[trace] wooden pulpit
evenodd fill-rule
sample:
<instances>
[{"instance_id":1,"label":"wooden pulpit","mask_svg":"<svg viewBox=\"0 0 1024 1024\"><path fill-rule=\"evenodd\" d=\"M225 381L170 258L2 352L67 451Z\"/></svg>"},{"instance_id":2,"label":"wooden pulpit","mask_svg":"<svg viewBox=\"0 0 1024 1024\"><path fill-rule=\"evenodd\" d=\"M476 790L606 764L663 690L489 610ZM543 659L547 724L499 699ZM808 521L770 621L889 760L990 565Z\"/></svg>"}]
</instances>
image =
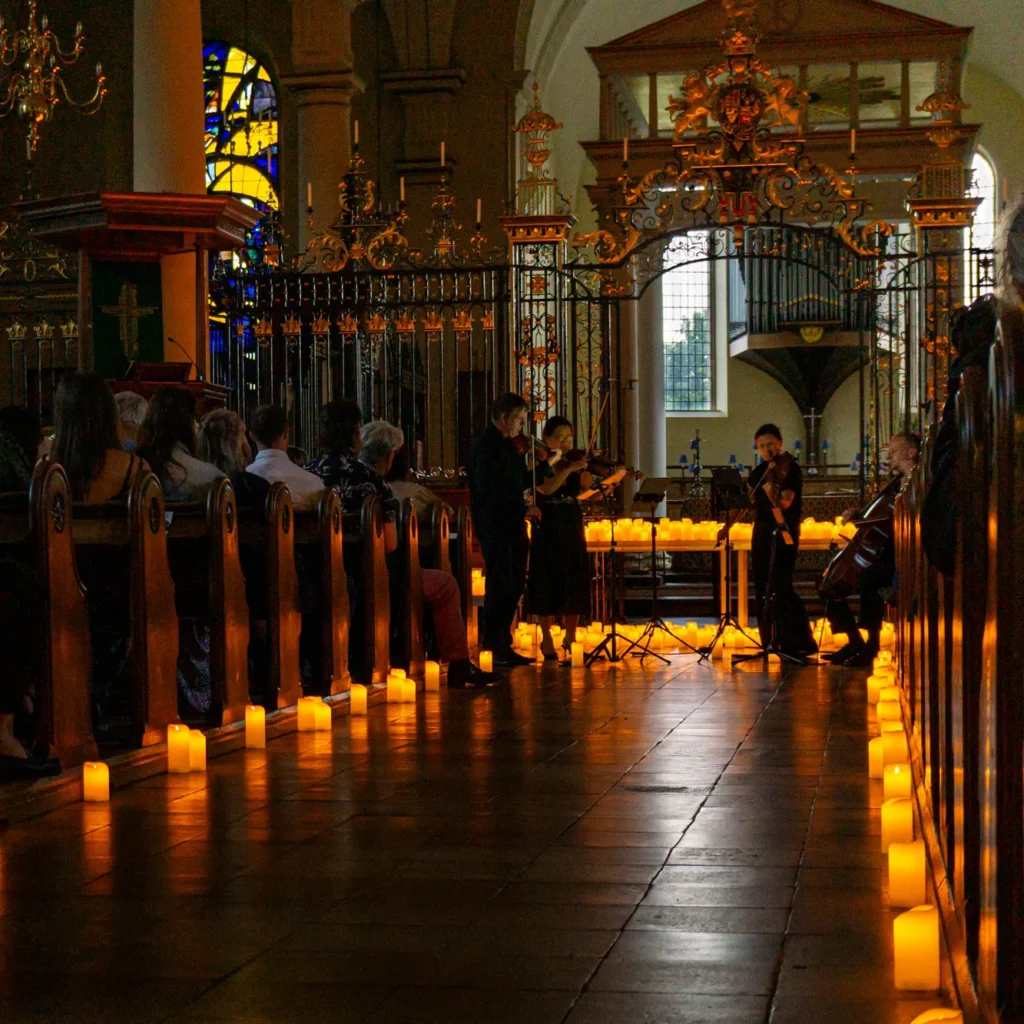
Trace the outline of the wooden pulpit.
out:
<instances>
[{"instance_id":1,"label":"wooden pulpit","mask_svg":"<svg viewBox=\"0 0 1024 1024\"><path fill-rule=\"evenodd\" d=\"M229 388L200 379L189 379L193 366L188 362L134 362L129 367L124 380L111 381L111 387L114 393L129 391L139 394L148 401L163 387L172 386L186 389L193 393L197 399L199 415L203 415L212 409L226 407L231 395Z\"/></svg>"},{"instance_id":2,"label":"wooden pulpit","mask_svg":"<svg viewBox=\"0 0 1024 1024\"><path fill-rule=\"evenodd\" d=\"M124 380L132 363L158 363L164 360L162 313L161 258L195 252L196 374L200 384L208 374L208 252L237 249L245 243L246 234L260 220L261 213L235 199L221 195L194 195L102 192L30 201L19 205L20 214L32 234L57 246L77 250L80 256L78 289L79 369L94 369L114 381Z\"/></svg>"}]
</instances>

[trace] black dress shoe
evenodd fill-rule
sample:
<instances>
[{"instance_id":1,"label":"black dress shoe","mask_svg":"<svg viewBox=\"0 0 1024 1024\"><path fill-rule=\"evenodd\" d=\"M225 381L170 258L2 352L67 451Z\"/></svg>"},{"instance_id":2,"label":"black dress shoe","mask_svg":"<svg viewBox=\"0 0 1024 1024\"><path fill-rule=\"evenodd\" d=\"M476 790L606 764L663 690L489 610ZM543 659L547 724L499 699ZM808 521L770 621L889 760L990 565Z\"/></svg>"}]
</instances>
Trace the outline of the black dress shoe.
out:
<instances>
[{"instance_id":1,"label":"black dress shoe","mask_svg":"<svg viewBox=\"0 0 1024 1024\"><path fill-rule=\"evenodd\" d=\"M507 650L495 652L493 658L493 664L498 667L509 668L534 664L533 660L525 657L510 649Z\"/></svg>"},{"instance_id":2,"label":"black dress shoe","mask_svg":"<svg viewBox=\"0 0 1024 1024\"><path fill-rule=\"evenodd\" d=\"M470 685L476 687L484 687L498 681L501 677L496 673L484 671L471 662L466 661L449 666L448 679L448 688Z\"/></svg>"},{"instance_id":3,"label":"black dress shoe","mask_svg":"<svg viewBox=\"0 0 1024 1024\"><path fill-rule=\"evenodd\" d=\"M844 667L855 668L872 667L876 655L871 652L870 648L866 647L848 657L841 663Z\"/></svg>"},{"instance_id":4,"label":"black dress shoe","mask_svg":"<svg viewBox=\"0 0 1024 1024\"><path fill-rule=\"evenodd\" d=\"M855 652L854 646L848 643L837 651L823 654L822 657L834 664L840 664L848 657L852 656Z\"/></svg>"},{"instance_id":5,"label":"black dress shoe","mask_svg":"<svg viewBox=\"0 0 1024 1024\"><path fill-rule=\"evenodd\" d=\"M30 781L60 774L61 768L60 763L56 759L38 760L32 757L22 758L9 755L0 755L0 780L7 781Z\"/></svg>"}]
</instances>

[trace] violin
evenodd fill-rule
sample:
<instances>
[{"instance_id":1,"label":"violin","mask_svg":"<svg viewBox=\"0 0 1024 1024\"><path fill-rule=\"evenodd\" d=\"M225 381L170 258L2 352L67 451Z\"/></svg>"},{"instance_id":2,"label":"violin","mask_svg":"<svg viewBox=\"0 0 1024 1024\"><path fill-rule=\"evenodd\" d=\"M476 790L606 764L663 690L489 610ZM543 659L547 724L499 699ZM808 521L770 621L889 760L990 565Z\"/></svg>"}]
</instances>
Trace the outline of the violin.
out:
<instances>
[{"instance_id":1,"label":"violin","mask_svg":"<svg viewBox=\"0 0 1024 1024\"><path fill-rule=\"evenodd\" d=\"M771 462L761 479L750 491L751 499L765 484L770 484L777 488L783 483L788 476L792 468L794 458L791 453L782 450ZM785 544L792 545L794 541L787 528L782 509L777 499L765 487L764 492L771 503L773 515L781 531Z\"/></svg>"}]
</instances>

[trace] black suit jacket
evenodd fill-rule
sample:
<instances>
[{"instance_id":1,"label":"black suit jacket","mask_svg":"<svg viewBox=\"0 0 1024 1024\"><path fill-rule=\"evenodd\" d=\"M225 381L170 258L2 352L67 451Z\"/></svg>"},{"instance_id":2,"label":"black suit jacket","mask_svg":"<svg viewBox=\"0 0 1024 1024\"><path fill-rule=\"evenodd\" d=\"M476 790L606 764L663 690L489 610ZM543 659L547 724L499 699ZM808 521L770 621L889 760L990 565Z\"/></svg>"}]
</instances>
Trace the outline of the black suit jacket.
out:
<instances>
[{"instance_id":1,"label":"black suit jacket","mask_svg":"<svg viewBox=\"0 0 1024 1024\"><path fill-rule=\"evenodd\" d=\"M530 486L530 475L525 469L524 457L518 453L512 441L502 435L492 423L474 443L470 451L467 469L474 528L482 543L522 532L526 507L523 491Z\"/></svg>"}]
</instances>

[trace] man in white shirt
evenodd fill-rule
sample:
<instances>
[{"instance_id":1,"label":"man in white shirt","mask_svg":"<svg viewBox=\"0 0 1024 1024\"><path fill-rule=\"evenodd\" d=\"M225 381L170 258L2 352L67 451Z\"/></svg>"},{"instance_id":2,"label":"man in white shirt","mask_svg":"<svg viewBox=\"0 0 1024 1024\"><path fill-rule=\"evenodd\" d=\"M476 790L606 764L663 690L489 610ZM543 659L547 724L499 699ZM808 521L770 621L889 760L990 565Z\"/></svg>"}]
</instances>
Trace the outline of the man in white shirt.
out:
<instances>
[{"instance_id":1,"label":"man in white shirt","mask_svg":"<svg viewBox=\"0 0 1024 1024\"><path fill-rule=\"evenodd\" d=\"M288 486L294 508L298 511L316 510L325 485L321 479L292 462L288 456L289 426L285 412L279 405L269 404L258 407L249 418L250 429L256 441L258 453L246 471L271 483L281 481Z\"/></svg>"}]
</instances>

